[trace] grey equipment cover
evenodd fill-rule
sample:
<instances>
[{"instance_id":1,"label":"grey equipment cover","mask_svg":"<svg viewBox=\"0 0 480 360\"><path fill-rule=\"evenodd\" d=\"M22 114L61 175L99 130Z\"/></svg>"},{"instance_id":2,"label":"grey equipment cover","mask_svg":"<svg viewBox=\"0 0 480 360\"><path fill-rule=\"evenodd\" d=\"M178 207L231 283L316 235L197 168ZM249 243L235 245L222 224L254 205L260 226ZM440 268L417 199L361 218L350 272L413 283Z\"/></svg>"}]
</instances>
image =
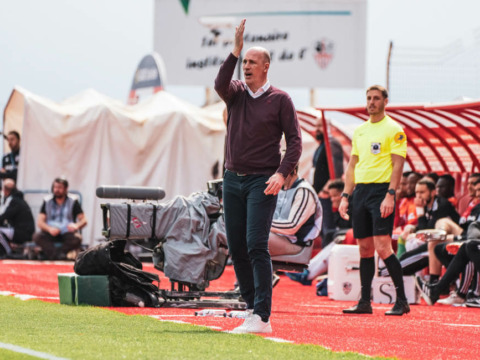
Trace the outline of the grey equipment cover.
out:
<instances>
[{"instance_id":1,"label":"grey equipment cover","mask_svg":"<svg viewBox=\"0 0 480 360\"><path fill-rule=\"evenodd\" d=\"M110 216L110 226L107 237L111 239L138 239L151 238L153 233L158 240L164 239L163 249L165 256L163 269L165 276L172 280L202 285L218 277L223 270L228 253L224 221L222 215L212 225L209 216L220 212L220 203L218 198L206 192L193 193L188 197L178 196L168 202L155 204L149 203L107 204L102 206L109 210ZM153 211L156 210L155 228L153 232L152 225L154 221ZM221 267L220 274L218 270L211 269Z\"/></svg>"}]
</instances>

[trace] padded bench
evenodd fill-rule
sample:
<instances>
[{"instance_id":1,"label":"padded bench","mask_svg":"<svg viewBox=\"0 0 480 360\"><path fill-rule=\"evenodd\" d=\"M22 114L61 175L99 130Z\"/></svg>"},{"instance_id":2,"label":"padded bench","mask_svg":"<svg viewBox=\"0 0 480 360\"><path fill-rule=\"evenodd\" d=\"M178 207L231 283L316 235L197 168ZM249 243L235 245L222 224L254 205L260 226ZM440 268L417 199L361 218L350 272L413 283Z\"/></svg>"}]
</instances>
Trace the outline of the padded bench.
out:
<instances>
[{"instance_id":1,"label":"padded bench","mask_svg":"<svg viewBox=\"0 0 480 360\"><path fill-rule=\"evenodd\" d=\"M274 271L286 271L303 272L308 266L312 254L313 248L313 243L312 245L303 247L299 253L290 255L282 255L272 256L272 265Z\"/></svg>"}]
</instances>

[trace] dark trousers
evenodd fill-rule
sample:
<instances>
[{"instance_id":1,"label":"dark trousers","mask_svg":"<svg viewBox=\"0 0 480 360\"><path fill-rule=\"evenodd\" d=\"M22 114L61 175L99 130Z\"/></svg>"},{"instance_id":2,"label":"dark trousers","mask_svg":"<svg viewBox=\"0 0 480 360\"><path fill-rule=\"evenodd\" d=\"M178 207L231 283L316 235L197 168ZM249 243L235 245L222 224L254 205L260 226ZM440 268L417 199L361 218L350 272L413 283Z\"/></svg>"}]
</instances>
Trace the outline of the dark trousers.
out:
<instances>
[{"instance_id":1,"label":"dark trousers","mask_svg":"<svg viewBox=\"0 0 480 360\"><path fill-rule=\"evenodd\" d=\"M325 248L333 238L332 237L333 234L327 235L335 230L334 219L333 220L332 203L330 198L325 199L319 198L322 208L323 212L322 225L321 236L322 234L322 248Z\"/></svg>"},{"instance_id":2,"label":"dark trousers","mask_svg":"<svg viewBox=\"0 0 480 360\"><path fill-rule=\"evenodd\" d=\"M42 250L47 260L53 260L61 258L69 252L69 251L79 249L82 241L81 233L74 233L68 232L64 234L53 237L48 233L41 231L33 234L33 241L42 248Z\"/></svg>"},{"instance_id":3,"label":"dark trousers","mask_svg":"<svg viewBox=\"0 0 480 360\"><path fill-rule=\"evenodd\" d=\"M223 198L227 240L241 294L249 309L254 309L254 313L260 316L263 321L267 321L271 312L272 284L272 267L270 255L268 249L268 239L276 203L276 196L263 194L267 186L265 183L270 177L265 175L249 175L241 176L227 170L224 175L223 188Z\"/></svg>"}]
</instances>

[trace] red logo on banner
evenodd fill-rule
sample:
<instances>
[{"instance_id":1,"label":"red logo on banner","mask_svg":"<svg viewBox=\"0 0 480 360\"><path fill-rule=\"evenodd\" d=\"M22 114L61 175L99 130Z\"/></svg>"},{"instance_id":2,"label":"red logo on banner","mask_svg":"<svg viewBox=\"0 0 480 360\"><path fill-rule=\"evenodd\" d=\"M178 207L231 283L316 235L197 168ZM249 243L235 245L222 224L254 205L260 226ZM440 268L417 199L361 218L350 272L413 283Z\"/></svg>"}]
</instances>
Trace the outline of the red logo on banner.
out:
<instances>
[{"instance_id":1,"label":"red logo on banner","mask_svg":"<svg viewBox=\"0 0 480 360\"><path fill-rule=\"evenodd\" d=\"M334 45L333 41L326 39L322 39L315 44L315 52L314 57L317 64L321 69L325 69L330 63L333 57Z\"/></svg>"}]
</instances>

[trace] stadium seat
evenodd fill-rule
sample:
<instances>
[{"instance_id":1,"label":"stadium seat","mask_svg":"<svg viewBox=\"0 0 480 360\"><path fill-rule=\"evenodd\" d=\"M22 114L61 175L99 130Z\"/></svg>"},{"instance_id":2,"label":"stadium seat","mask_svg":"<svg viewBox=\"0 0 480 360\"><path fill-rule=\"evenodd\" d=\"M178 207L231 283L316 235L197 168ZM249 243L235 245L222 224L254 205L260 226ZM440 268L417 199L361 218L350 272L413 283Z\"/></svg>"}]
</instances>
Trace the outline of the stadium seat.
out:
<instances>
[{"instance_id":1,"label":"stadium seat","mask_svg":"<svg viewBox=\"0 0 480 360\"><path fill-rule=\"evenodd\" d=\"M313 245L303 247L299 253L291 255L280 255L272 257L272 263L274 271L280 271L278 270L288 271L303 272L303 270L307 268L312 255Z\"/></svg>"}]
</instances>

